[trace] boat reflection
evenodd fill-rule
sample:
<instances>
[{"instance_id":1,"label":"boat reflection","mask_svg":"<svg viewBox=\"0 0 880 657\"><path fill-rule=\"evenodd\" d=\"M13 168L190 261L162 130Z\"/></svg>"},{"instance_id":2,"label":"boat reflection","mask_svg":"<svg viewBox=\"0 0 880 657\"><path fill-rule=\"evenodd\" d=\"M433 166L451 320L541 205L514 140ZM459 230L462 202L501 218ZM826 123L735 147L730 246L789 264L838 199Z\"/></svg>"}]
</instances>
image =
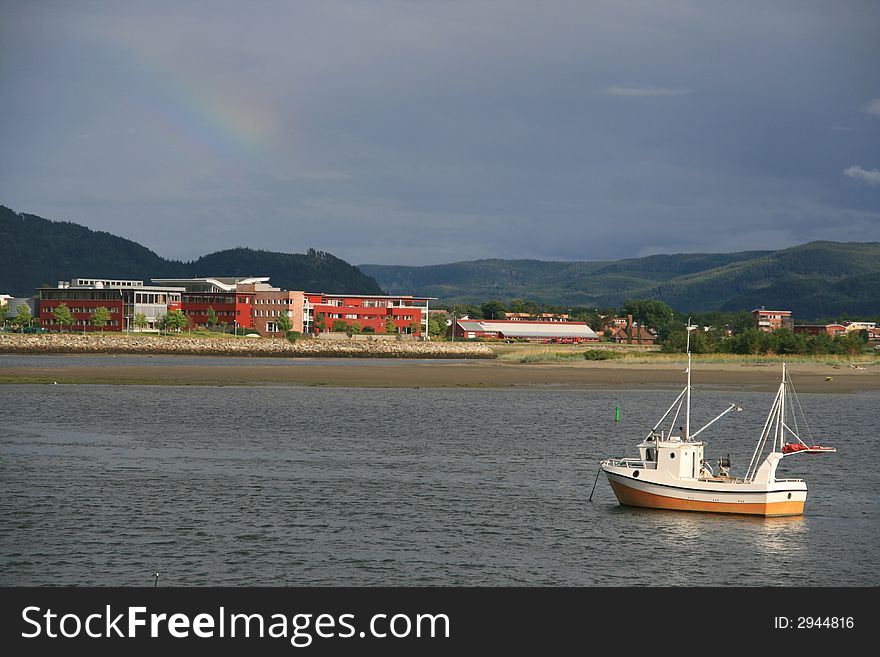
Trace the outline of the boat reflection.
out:
<instances>
[{"instance_id":1,"label":"boat reflection","mask_svg":"<svg viewBox=\"0 0 880 657\"><path fill-rule=\"evenodd\" d=\"M619 506L608 509L611 514L621 519L628 517L627 525L638 527L638 533L625 531L621 538L630 541L639 541L649 550L663 554L693 552L700 553L706 560L692 570L692 575L709 578L704 583L736 585L737 581L721 582L711 581L717 574L711 564L721 560L728 560L731 553L754 555L754 563L765 565L772 571L780 572L780 580L770 585L784 584L784 573L788 562L807 554L810 520L802 516L771 517L726 515L722 516L708 513L682 513L678 511ZM748 583L751 576L745 574L746 580L738 584Z\"/></svg>"}]
</instances>

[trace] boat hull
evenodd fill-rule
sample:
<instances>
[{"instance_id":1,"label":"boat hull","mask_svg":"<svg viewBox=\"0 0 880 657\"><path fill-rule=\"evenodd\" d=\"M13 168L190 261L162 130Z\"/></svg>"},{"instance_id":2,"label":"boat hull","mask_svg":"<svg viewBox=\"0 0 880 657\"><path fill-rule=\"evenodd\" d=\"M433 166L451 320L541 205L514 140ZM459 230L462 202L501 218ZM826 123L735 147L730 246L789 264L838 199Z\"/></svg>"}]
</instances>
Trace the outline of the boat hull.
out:
<instances>
[{"instance_id":1,"label":"boat hull","mask_svg":"<svg viewBox=\"0 0 880 657\"><path fill-rule=\"evenodd\" d=\"M671 485L635 479L606 470L606 475L620 505L658 509L774 517L803 515L807 492L805 486L789 488L784 487L774 490L755 490L753 486L737 484L717 485L707 485L691 488L681 482Z\"/></svg>"}]
</instances>

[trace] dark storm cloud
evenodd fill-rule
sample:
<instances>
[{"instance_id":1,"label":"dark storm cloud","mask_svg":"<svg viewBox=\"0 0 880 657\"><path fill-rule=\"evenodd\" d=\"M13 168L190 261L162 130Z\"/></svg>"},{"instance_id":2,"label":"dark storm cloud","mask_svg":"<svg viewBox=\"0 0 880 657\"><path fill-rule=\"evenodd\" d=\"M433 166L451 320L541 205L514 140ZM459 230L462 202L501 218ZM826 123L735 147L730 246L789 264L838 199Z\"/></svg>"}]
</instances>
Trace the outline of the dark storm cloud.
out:
<instances>
[{"instance_id":1,"label":"dark storm cloud","mask_svg":"<svg viewBox=\"0 0 880 657\"><path fill-rule=\"evenodd\" d=\"M880 187L872 182L880 165L880 87L876 84L880 11L875 3L551 2L352 2L6 3L0 10L0 70L6 90L1 126L0 201L14 209L77 222L136 239L166 256L184 258L236 245L298 252L311 245L357 263L434 263L485 257L565 259L602 259L671 252L780 248L813 239L880 240Z\"/></svg>"}]
</instances>

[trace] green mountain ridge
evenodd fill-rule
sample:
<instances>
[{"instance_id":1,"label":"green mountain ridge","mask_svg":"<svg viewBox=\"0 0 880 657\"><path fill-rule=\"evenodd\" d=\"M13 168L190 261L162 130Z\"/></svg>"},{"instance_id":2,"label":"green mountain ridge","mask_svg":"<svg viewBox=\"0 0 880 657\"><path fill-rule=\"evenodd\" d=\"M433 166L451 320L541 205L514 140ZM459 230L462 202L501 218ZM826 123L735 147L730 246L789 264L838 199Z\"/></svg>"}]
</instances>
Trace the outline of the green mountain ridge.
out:
<instances>
[{"instance_id":1,"label":"green mountain ridge","mask_svg":"<svg viewBox=\"0 0 880 657\"><path fill-rule=\"evenodd\" d=\"M658 299L681 311L735 311L774 306L792 310L798 319L814 319L847 313L854 316L880 314L880 285L875 284L880 273L880 243L848 243L818 241L776 251L750 251L721 254L685 254L661 255L607 262L570 262L492 259L419 267L360 265L361 271L375 278L382 287L394 293L402 292L437 297L444 303L479 303L493 298L508 303L515 298L553 305L608 307L620 306L626 299L643 298Z\"/></svg>"},{"instance_id":2,"label":"green mountain ridge","mask_svg":"<svg viewBox=\"0 0 880 657\"><path fill-rule=\"evenodd\" d=\"M305 254L287 254L239 247L209 254L191 262L183 262L165 259L138 243L103 231L94 231L76 223L50 220L34 215L16 212L0 205L0 291L15 296L31 296L37 287L77 277L137 279L147 283L154 278L181 278L201 276L269 276L271 284L286 289L333 293L378 294L382 292L376 281L365 275L356 267L328 253L311 249Z\"/></svg>"},{"instance_id":3,"label":"green mountain ridge","mask_svg":"<svg viewBox=\"0 0 880 657\"><path fill-rule=\"evenodd\" d=\"M272 284L282 288L353 294L409 294L437 297L441 304L480 303L494 299L508 303L516 298L555 306L620 307L626 299L655 298L682 312L749 310L761 306L791 309L797 319L810 320L838 316L880 316L880 243L813 242L777 251L747 251L734 253L657 255L613 261L557 261L488 259L418 267L391 265L352 265L328 253L310 249L304 254L289 254L239 247L208 254L188 263L166 259L134 241L70 222L54 221L0 207L0 292L29 297L38 286L78 277L151 279L205 276L269 276Z\"/></svg>"}]
</instances>

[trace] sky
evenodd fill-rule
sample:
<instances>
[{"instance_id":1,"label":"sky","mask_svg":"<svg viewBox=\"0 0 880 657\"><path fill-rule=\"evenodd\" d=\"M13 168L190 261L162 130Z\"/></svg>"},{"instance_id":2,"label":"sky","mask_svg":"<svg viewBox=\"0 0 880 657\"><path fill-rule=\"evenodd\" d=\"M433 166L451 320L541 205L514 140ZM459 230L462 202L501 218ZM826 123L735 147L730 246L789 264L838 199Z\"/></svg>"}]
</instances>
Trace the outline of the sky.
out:
<instances>
[{"instance_id":1,"label":"sky","mask_svg":"<svg viewBox=\"0 0 880 657\"><path fill-rule=\"evenodd\" d=\"M720 1L400 0L204 2L159 0L115 2L0 0L0 205L50 219L70 221L135 240L167 258L190 260L209 252L239 246L295 253L314 247L356 264L428 265L476 259L608 260L656 254L780 249L814 240L880 241L880 3L872 0Z\"/></svg>"}]
</instances>

